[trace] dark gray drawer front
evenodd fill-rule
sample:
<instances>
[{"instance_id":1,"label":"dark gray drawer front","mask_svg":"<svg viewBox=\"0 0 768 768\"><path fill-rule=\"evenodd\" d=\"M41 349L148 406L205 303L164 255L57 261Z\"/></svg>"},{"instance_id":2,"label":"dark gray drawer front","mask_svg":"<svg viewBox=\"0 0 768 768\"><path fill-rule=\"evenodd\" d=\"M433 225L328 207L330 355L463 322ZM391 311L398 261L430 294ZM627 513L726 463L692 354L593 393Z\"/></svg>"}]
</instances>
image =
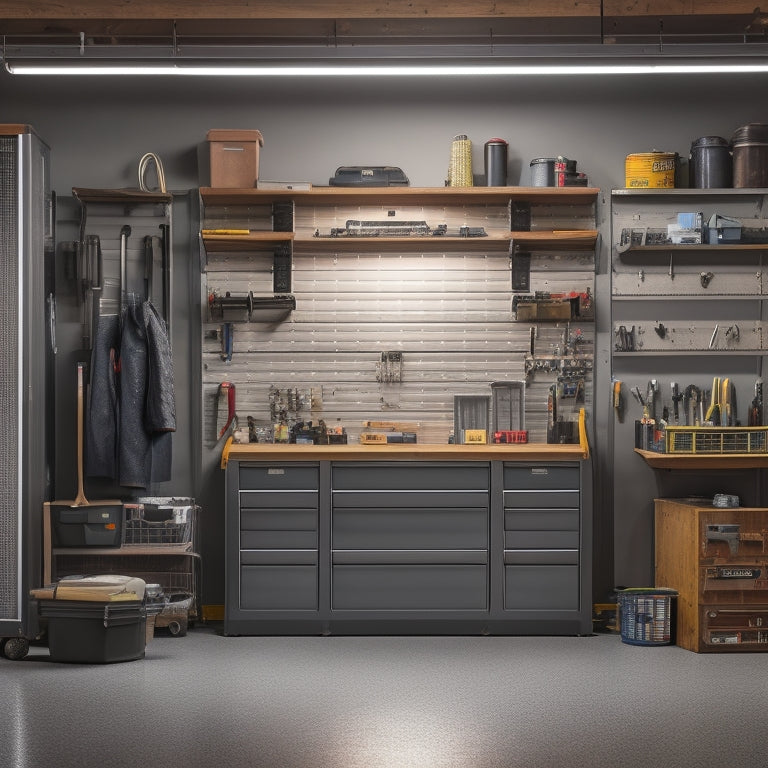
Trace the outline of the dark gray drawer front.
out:
<instances>
[{"instance_id":1,"label":"dark gray drawer front","mask_svg":"<svg viewBox=\"0 0 768 768\"><path fill-rule=\"evenodd\" d=\"M332 545L334 549L485 549L488 545L488 509L466 508L423 509L406 507L385 509L375 508L334 508L332 515Z\"/></svg>"},{"instance_id":2,"label":"dark gray drawer front","mask_svg":"<svg viewBox=\"0 0 768 768\"><path fill-rule=\"evenodd\" d=\"M531 509L513 509L505 509L504 518L504 524L505 530L564 530L575 531L579 530L580 516L578 509L553 509L549 508Z\"/></svg>"},{"instance_id":3,"label":"dark gray drawer front","mask_svg":"<svg viewBox=\"0 0 768 768\"><path fill-rule=\"evenodd\" d=\"M240 592L240 608L247 610L318 610L317 566L287 565L257 565L241 567Z\"/></svg>"},{"instance_id":4,"label":"dark gray drawer front","mask_svg":"<svg viewBox=\"0 0 768 768\"><path fill-rule=\"evenodd\" d=\"M429 491L334 491L332 498L333 508L353 508L376 507L380 508L425 507L438 509L443 508L449 508L488 507L489 491Z\"/></svg>"},{"instance_id":5,"label":"dark gray drawer front","mask_svg":"<svg viewBox=\"0 0 768 768\"><path fill-rule=\"evenodd\" d=\"M546 466L504 466L504 489L579 489L580 485L579 475L580 471L578 466L569 466L550 465Z\"/></svg>"},{"instance_id":6,"label":"dark gray drawer front","mask_svg":"<svg viewBox=\"0 0 768 768\"><path fill-rule=\"evenodd\" d=\"M339 610L462 610L470 609L487 610L487 567L482 565L335 565L332 569L332 609Z\"/></svg>"},{"instance_id":7,"label":"dark gray drawer front","mask_svg":"<svg viewBox=\"0 0 768 768\"><path fill-rule=\"evenodd\" d=\"M239 487L243 490L257 489L272 490L319 490L319 468L315 466L293 466L289 464L276 466L240 466L239 481Z\"/></svg>"},{"instance_id":8,"label":"dark gray drawer front","mask_svg":"<svg viewBox=\"0 0 768 768\"><path fill-rule=\"evenodd\" d=\"M318 509L318 491L248 491L240 493L240 504L241 510L250 508L260 509L303 508Z\"/></svg>"},{"instance_id":9,"label":"dark gray drawer front","mask_svg":"<svg viewBox=\"0 0 768 768\"><path fill-rule=\"evenodd\" d=\"M318 549L318 535L316 531L241 531L240 538L240 549Z\"/></svg>"},{"instance_id":10,"label":"dark gray drawer front","mask_svg":"<svg viewBox=\"0 0 768 768\"><path fill-rule=\"evenodd\" d=\"M242 566L249 565L318 565L318 554L317 550L305 549L284 549L282 550L244 550L240 552L240 562Z\"/></svg>"},{"instance_id":11,"label":"dark gray drawer front","mask_svg":"<svg viewBox=\"0 0 768 768\"><path fill-rule=\"evenodd\" d=\"M512 490L505 490L503 494L504 508L579 508L579 490L522 490L518 491Z\"/></svg>"},{"instance_id":12,"label":"dark gray drawer front","mask_svg":"<svg viewBox=\"0 0 768 768\"><path fill-rule=\"evenodd\" d=\"M504 564L578 564L579 560L579 552L575 549L512 549L504 551Z\"/></svg>"},{"instance_id":13,"label":"dark gray drawer front","mask_svg":"<svg viewBox=\"0 0 768 768\"><path fill-rule=\"evenodd\" d=\"M356 466L334 465L332 469L332 489L337 490L421 490L457 490L466 489L487 490L490 482L490 466L484 463L468 465L445 465L439 466L409 462L393 464L388 466Z\"/></svg>"},{"instance_id":14,"label":"dark gray drawer front","mask_svg":"<svg viewBox=\"0 0 768 768\"><path fill-rule=\"evenodd\" d=\"M504 608L512 610L579 610L579 576L578 567L574 565L552 565L522 566L508 565L505 570Z\"/></svg>"},{"instance_id":15,"label":"dark gray drawer front","mask_svg":"<svg viewBox=\"0 0 768 768\"><path fill-rule=\"evenodd\" d=\"M567 548L577 549L579 545L579 531L506 531L504 542L505 549L552 549Z\"/></svg>"},{"instance_id":16,"label":"dark gray drawer front","mask_svg":"<svg viewBox=\"0 0 768 768\"><path fill-rule=\"evenodd\" d=\"M408 564L422 565L427 564L443 565L454 564L480 564L484 565L488 563L488 554L487 550L381 550L333 550L332 555L332 563L337 564L383 564L387 565Z\"/></svg>"},{"instance_id":17,"label":"dark gray drawer front","mask_svg":"<svg viewBox=\"0 0 768 768\"><path fill-rule=\"evenodd\" d=\"M240 516L241 530L261 531L266 530L317 530L318 524L318 509L269 509L242 509Z\"/></svg>"}]
</instances>

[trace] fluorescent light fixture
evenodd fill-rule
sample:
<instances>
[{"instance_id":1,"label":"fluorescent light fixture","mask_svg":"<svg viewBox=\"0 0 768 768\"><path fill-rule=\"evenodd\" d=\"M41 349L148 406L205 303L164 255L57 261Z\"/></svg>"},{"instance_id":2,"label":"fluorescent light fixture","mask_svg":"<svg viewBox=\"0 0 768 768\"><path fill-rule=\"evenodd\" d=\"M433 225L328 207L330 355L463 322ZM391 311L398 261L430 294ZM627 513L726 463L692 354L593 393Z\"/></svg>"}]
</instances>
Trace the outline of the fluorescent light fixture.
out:
<instances>
[{"instance_id":1,"label":"fluorescent light fixture","mask_svg":"<svg viewBox=\"0 0 768 768\"><path fill-rule=\"evenodd\" d=\"M334 65L325 63L296 65L212 63L191 63L176 61L152 63L118 61L113 63L104 61L25 61L20 59L17 63L6 60L5 69L13 75L78 76L108 75L113 76L205 76L228 77L383 77L528 76L702 74L730 73L735 74L768 73L768 61L751 63L727 61L697 62L673 62L621 63L581 63L577 60L571 62L546 64L486 63L433 64L427 61L407 64L378 64Z\"/></svg>"}]
</instances>

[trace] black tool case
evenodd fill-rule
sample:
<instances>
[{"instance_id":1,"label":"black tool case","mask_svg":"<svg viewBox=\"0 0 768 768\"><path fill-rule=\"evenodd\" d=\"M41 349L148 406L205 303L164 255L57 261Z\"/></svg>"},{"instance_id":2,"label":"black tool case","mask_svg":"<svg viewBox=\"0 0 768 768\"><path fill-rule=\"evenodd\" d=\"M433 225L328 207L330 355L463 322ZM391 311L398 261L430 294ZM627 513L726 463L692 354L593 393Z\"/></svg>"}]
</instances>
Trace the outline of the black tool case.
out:
<instances>
[{"instance_id":1,"label":"black tool case","mask_svg":"<svg viewBox=\"0 0 768 768\"><path fill-rule=\"evenodd\" d=\"M146 607L142 601L119 601L115 602L62 600L39 600L39 616L47 621L47 633L51 661L78 663L110 663L136 660L144 657L146 644Z\"/></svg>"},{"instance_id":2,"label":"black tool case","mask_svg":"<svg viewBox=\"0 0 768 768\"><path fill-rule=\"evenodd\" d=\"M409 186L409 180L400 168L387 166L349 166L337 168L334 176L328 180L331 186L348 187L374 187Z\"/></svg>"}]
</instances>

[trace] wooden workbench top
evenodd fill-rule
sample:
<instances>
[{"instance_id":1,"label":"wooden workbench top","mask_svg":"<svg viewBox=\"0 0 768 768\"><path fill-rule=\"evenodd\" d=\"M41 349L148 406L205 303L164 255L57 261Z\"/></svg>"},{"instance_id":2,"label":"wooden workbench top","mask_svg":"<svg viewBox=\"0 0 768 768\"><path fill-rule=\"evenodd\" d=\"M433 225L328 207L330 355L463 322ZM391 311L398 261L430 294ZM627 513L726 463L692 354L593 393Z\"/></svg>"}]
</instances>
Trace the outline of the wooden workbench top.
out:
<instances>
[{"instance_id":1,"label":"wooden workbench top","mask_svg":"<svg viewBox=\"0 0 768 768\"><path fill-rule=\"evenodd\" d=\"M264 444L240 444L230 443L225 447L222 457L222 468L229 459L240 461L312 461L329 460L333 461L404 460L476 461L506 460L513 461L580 461L589 456L579 444L545 444L539 443L467 445L439 444L407 444L365 445L356 444L340 445Z\"/></svg>"}]
</instances>

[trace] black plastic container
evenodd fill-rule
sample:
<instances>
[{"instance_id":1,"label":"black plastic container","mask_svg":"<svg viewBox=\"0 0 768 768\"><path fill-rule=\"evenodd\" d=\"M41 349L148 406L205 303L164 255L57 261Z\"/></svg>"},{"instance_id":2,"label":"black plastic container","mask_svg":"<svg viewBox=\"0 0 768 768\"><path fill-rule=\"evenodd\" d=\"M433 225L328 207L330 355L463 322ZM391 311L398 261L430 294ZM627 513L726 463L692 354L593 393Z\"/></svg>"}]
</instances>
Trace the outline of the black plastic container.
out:
<instances>
[{"instance_id":1,"label":"black plastic container","mask_svg":"<svg viewBox=\"0 0 768 768\"><path fill-rule=\"evenodd\" d=\"M761 188L768 187L768 124L751 123L739 128L734 132L731 143L733 148L733 188Z\"/></svg>"},{"instance_id":2,"label":"black plastic container","mask_svg":"<svg viewBox=\"0 0 768 768\"><path fill-rule=\"evenodd\" d=\"M692 143L689 158L689 187L702 189L717 188L730 188L733 183L733 170L730 144L726 139L718 136L705 136L697 139Z\"/></svg>"},{"instance_id":3,"label":"black plastic container","mask_svg":"<svg viewBox=\"0 0 768 768\"><path fill-rule=\"evenodd\" d=\"M100 505L75 507L61 505L51 505L52 542L55 547L117 547L121 545L122 537L123 509L122 505Z\"/></svg>"},{"instance_id":4,"label":"black plastic container","mask_svg":"<svg viewBox=\"0 0 768 768\"><path fill-rule=\"evenodd\" d=\"M531 181L531 186L538 187L544 187L555 186L555 166L556 158L536 158L530 161Z\"/></svg>"},{"instance_id":5,"label":"black plastic container","mask_svg":"<svg viewBox=\"0 0 768 768\"><path fill-rule=\"evenodd\" d=\"M486 186L507 186L508 145L508 142L500 138L491 138L484 146L484 155Z\"/></svg>"},{"instance_id":6,"label":"black plastic container","mask_svg":"<svg viewBox=\"0 0 768 768\"><path fill-rule=\"evenodd\" d=\"M77 663L113 663L140 659L144 657L146 644L146 609L142 601L119 601L115 602L52 600L40 600L39 605L39 615L47 620L47 634L51 661Z\"/></svg>"}]
</instances>

